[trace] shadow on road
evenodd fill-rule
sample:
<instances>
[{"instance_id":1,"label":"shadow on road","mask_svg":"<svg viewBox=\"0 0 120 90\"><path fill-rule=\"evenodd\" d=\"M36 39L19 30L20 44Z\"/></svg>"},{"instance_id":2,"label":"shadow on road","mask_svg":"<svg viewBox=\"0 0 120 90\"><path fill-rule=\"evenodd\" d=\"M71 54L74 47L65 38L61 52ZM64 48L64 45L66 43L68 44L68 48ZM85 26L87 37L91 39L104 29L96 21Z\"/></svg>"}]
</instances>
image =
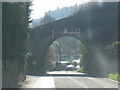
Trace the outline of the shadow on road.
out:
<instances>
[{"instance_id":1,"label":"shadow on road","mask_svg":"<svg viewBox=\"0 0 120 90\"><path fill-rule=\"evenodd\" d=\"M96 78L94 77L99 78L101 77L90 75L88 75L84 73L63 73L65 74L61 73L63 74L59 73L55 73L53 74L29 74L27 75L36 76L48 76L46 77L50 76L59 77L57 76L61 77L59 76L64 77L70 77L68 76L73 77L92 77Z\"/></svg>"}]
</instances>

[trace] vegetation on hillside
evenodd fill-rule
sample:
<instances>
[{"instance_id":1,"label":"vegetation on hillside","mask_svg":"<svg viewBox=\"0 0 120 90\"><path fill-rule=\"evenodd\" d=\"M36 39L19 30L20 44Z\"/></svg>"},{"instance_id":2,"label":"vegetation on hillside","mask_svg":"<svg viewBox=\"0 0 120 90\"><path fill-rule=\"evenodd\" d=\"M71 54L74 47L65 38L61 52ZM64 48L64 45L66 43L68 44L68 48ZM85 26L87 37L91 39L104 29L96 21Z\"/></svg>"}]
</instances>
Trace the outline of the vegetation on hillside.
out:
<instances>
[{"instance_id":1,"label":"vegetation on hillside","mask_svg":"<svg viewBox=\"0 0 120 90\"><path fill-rule=\"evenodd\" d=\"M34 27L36 27L45 23L42 23L45 21L47 24L48 22L47 20L47 22L44 20L46 17L46 16L51 18L52 20L52 21L64 18L72 14L73 11L77 11L75 10L79 7L76 5L72 6L60 8L56 8L58 9L52 11L51 10L45 13L44 17L41 17L37 19L34 19L31 24L32 29ZM50 21L51 21L51 20L50 19Z\"/></svg>"},{"instance_id":2,"label":"vegetation on hillside","mask_svg":"<svg viewBox=\"0 0 120 90\"><path fill-rule=\"evenodd\" d=\"M61 8L57 7L57 9L52 11L51 10L47 12L46 13L51 16L56 18L56 20L61 19L67 17L72 14L72 12L77 10L80 5L75 4L75 5Z\"/></svg>"},{"instance_id":3,"label":"vegetation on hillside","mask_svg":"<svg viewBox=\"0 0 120 90\"><path fill-rule=\"evenodd\" d=\"M55 21L55 18L51 16L46 13L42 19L41 18L40 25L48 23Z\"/></svg>"}]
</instances>

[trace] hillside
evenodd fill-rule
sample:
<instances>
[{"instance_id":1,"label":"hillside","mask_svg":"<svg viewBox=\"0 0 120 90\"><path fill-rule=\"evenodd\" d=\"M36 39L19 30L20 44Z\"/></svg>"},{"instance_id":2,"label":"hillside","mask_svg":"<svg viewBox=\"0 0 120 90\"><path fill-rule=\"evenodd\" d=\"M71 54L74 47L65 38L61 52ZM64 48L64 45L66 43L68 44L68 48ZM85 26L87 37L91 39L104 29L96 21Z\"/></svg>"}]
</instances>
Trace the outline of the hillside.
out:
<instances>
[{"instance_id":1,"label":"hillside","mask_svg":"<svg viewBox=\"0 0 120 90\"><path fill-rule=\"evenodd\" d=\"M79 6L78 5L74 5L74 6L65 7L61 8L57 8L56 10L46 12L45 15L48 14L46 15L50 15L50 16L55 18L56 20L64 18L70 15L71 15L72 12L76 11L76 10ZM41 18L35 19L33 20L31 24L31 28L33 28L39 26L41 21L44 17L39 17Z\"/></svg>"}]
</instances>

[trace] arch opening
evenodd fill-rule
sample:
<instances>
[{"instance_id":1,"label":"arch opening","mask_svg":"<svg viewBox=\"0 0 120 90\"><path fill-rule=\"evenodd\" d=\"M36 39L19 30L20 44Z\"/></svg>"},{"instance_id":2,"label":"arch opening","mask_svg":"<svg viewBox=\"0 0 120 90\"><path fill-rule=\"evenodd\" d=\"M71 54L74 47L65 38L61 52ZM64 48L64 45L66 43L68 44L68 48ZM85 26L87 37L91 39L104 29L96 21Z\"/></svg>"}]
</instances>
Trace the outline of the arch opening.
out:
<instances>
[{"instance_id":1,"label":"arch opening","mask_svg":"<svg viewBox=\"0 0 120 90\"><path fill-rule=\"evenodd\" d=\"M83 42L76 38L71 36L63 36L53 41L53 43L51 44L46 52L46 59L45 57L46 61L45 59L46 63L46 70L49 71L59 71L63 70L72 71L80 70L81 67L83 69L84 68L83 61L85 57L87 51L87 47L86 46ZM80 71L83 72L85 71Z\"/></svg>"}]
</instances>

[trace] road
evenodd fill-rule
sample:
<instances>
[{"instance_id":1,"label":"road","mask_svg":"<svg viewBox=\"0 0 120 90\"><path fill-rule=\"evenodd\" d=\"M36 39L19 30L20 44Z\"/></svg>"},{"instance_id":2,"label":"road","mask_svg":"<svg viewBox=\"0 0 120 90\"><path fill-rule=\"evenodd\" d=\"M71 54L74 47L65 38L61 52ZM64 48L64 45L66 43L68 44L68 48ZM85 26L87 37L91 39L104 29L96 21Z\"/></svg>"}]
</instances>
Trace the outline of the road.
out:
<instances>
[{"instance_id":1,"label":"road","mask_svg":"<svg viewBox=\"0 0 120 90\"><path fill-rule=\"evenodd\" d=\"M52 72L48 72L48 74L39 76L29 76L28 74L27 79L24 83L23 88L87 88L85 89L90 88L118 88L118 82L116 81L111 80L104 78L90 76L83 73L79 73L70 71L56 71Z\"/></svg>"}]
</instances>

